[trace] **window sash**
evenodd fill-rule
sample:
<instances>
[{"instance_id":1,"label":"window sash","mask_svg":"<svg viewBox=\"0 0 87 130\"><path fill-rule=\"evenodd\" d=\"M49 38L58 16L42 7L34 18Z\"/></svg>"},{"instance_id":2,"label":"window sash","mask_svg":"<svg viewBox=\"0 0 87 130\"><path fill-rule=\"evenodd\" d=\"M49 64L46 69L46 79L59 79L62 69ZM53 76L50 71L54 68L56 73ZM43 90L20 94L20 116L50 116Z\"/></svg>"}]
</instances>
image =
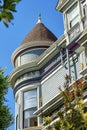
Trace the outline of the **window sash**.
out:
<instances>
[{"instance_id":1,"label":"window sash","mask_svg":"<svg viewBox=\"0 0 87 130\"><path fill-rule=\"evenodd\" d=\"M73 27L75 24L79 22L79 16L77 15L78 16L74 17L75 18L71 20L70 23L70 27Z\"/></svg>"},{"instance_id":2,"label":"window sash","mask_svg":"<svg viewBox=\"0 0 87 130\"><path fill-rule=\"evenodd\" d=\"M28 99L24 101L24 110L30 108L38 106L37 105L37 101L36 97L34 97L29 99Z\"/></svg>"},{"instance_id":3,"label":"window sash","mask_svg":"<svg viewBox=\"0 0 87 130\"><path fill-rule=\"evenodd\" d=\"M24 110L24 119L29 119L27 118L35 117L35 115L33 113L37 110L36 106L35 108L31 108L31 109Z\"/></svg>"},{"instance_id":4,"label":"window sash","mask_svg":"<svg viewBox=\"0 0 87 130\"><path fill-rule=\"evenodd\" d=\"M36 96L36 89L34 89L24 92L24 99L28 99L33 97Z\"/></svg>"},{"instance_id":5,"label":"window sash","mask_svg":"<svg viewBox=\"0 0 87 130\"><path fill-rule=\"evenodd\" d=\"M28 109L29 108L36 107L37 105L37 90L35 89L31 90L30 90L26 92L24 92L24 110Z\"/></svg>"},{"instance_id":6,"label":"window sash","mask_svg":"<svg viewBox=\"0 0 87 130\"><path fill-rule=\"evenodd\" d=\"M76 3L73 8L68 11L68 23L70 28L74 26L75 24L79 22L79 7Z\"/></svg>"},{"instance_id":7,"label":"window sash","mask_svg":"<svg viewBox=\"0 0 87 130\"><path fill-rule=\"evenodd\" d=\"M24 110L24 128L32 127L33 126L37 126L37 118L33 113L37 110L36 106L35 108Z\"/></svg>"},{"instance_id":8,"label":"window sash","mask_svg":"<svg viewBox=\"0 0 87 130\"><path fill-rule=\"evenodd\" d=\"M72 18L78 14L79 12L79 6L76 4L71 8L70 9L68 12L68 16L69 15L71 19L72 16Z\"/></svg>"}]
</instances>

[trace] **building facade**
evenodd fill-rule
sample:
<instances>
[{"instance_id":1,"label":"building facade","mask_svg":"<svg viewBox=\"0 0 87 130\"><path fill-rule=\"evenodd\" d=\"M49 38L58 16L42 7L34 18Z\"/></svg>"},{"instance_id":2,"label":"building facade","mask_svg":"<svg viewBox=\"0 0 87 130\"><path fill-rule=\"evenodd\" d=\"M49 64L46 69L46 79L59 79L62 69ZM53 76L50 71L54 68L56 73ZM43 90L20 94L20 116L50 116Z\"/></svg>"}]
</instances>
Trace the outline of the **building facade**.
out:
<instances>
[{"instance_id":1,"label":"building facade","mask_svg":"<svg viewBox=\"0 0 87 130\"><path fill-rule=\"evenodd\" d=\"M36 25L26 37L20 46L14 52L12 56L12 62L14 66L15 69L13 71L10 75L10 81L14 91L15 99L16 103L15 104L15 130L40 130L45 129L43 126L43 116L47 116L49 115L53 117L54 117L54 121L56 119L55 114L61 107L62 104L60 94L59 88L60 86L63 90L64 81L65 83L65 78L64 78L66 74L70 76L71 78L70 83L71 85L74 81L78 79L82 79L87 80L87 0L59 0L56 6L57 10L63 13L64 21L64 33L58 40L56 37L42 22L41 24L41 18L39 17ZM87 93L85 88L84 100L86 103L86 97Z\"/></svg>"}]
</instances>

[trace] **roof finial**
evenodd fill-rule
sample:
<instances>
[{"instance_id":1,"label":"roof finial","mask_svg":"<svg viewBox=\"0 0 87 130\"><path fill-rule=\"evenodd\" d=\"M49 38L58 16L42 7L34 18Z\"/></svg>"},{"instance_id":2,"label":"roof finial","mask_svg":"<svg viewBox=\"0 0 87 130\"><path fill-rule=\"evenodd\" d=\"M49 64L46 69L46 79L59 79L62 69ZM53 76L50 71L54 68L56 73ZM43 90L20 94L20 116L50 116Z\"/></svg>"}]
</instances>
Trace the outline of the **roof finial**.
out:
<instances>
[{"instance_id":1,"label":"roof finial","mask_svg":"<svg viewBox=\"0 0 87 130\"><path fill-rule=\"evenodd\" d=\"M37 25L39 23L41 23L41 14L39 14L38 19Z\"/></svg>"}]
</instances>

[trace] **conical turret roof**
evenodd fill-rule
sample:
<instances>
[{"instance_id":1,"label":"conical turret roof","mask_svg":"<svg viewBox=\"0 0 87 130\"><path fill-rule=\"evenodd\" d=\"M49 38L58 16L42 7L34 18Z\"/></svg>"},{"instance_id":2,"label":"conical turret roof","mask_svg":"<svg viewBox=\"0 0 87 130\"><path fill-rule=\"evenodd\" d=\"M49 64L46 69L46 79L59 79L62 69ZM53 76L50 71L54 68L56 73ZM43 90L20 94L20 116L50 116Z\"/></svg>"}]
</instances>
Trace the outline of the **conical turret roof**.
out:
<instances>
[{"instance_id":1,"label":"conical turret roof","mask_svg":"<svg viewBox=\"0 0 87 130\"><path fill-rule=\"evenodd\" d=\"M23 42L21 43L24 44L25 44L29 42L42 41L54 42L58 39L57 38L44 24L40 22L40 19L39 21L36 25L28 34L25 38Z\"/></svg>"}]
</instances>

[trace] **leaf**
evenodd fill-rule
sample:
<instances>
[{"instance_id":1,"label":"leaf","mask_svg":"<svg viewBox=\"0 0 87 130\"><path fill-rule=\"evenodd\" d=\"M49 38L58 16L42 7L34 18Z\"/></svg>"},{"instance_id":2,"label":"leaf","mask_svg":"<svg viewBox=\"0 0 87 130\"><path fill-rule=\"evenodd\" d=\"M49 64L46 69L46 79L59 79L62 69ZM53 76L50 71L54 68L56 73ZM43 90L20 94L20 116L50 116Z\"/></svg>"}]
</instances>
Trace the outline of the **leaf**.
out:
<instances>
[{"instance_id":1,"label":"leaf","mask_svg":"<svg viewBox=\"0 0 87 130\"><path fill-rule=\"evenodd\" d=\"M5 94L8 92L8 84L9 86L8 81L8 76L4 76L4 69L1 69L0 67L0 130L4 130L8 127L13 123L13 118L12 114L11 114L9 109L8 106L5 105L5 102L7 102ZM5 22L6 22L4 18L3 20Z\"/></svg>"},{"instance_id":2,"label":"leaf","mask_svg":"<svg viewBox=\"0 0 87 130\"><path fill-rule=\"evenodd\" d=\"M2 20L6 27L8 27L8 23L11 22L12 19L14 18L12 13L10 12L7 11L9 10L5 10L5 12L4 10L0 16L1 20Z\"/></svg>"},{"instance_id":3,"label":"leaf","mask_svg":"<svg viewBox=\"0 0 87 130\"><path fill-rule=\"evenodd\" d=\"M16 7L17 3L21 1L22 0L3 0L3 2L0 0L0 2L4 3L1 5L0 6L0 21L1 21L6 25L4 26L8 27L8 23L12 21L10 20L13 20L14 19L13 14L13 12L16 12Z\"/></svg>"},{"instance_id":4,"label":"leaf","mask_svg":"<svg viewBox=\"0 0 87 130\"><path fill-rule=\"evenodd\" d=\"M16 6L16 4L12 4L7 8L10 10L14 12L16 12L16 8L15 10Z\"/></svg>"}]
</instances>

